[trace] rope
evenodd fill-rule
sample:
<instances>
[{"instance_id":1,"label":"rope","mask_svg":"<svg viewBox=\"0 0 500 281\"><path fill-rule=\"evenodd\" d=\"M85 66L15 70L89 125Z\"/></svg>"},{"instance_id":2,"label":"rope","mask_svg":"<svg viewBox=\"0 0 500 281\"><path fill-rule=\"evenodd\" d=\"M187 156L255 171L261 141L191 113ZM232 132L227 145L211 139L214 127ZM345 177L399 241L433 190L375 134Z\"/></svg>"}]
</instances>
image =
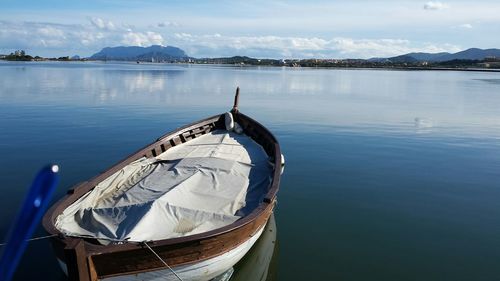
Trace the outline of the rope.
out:
<instances>
[{"instance_id":1,"label":"rope","mask_svg":"<svg viewBox=\"0 0 500 281\"><path fill-rule=\"evenodd\" d=\"M159 259L180 281L183 281L177 273L161 258L144 240L143 244Z\"/></svg>"},{"instance_id":2,"label":"rope","mask_svg":"<svg viewBox=\"0 0 500 281\"><path fill-rule=\"evenodd\" d=\"M27 240L25 240L29 242L33 241L45 239L57 236L56 234L54 234L50 235L44 236L32 238ZM7 243L0 243L0 247L7 245Z\"/></svg>"},{"instance_id":3,"label":"rope","mask_svg":"<svg viewBox=\"0 0 500 281\"><path fill-rule=\"evenodd\" d=\"M129 238L122 239L118 239L108 238L107 237L103 238L92 237L83 235L69 235L67 236L74 237L83 238L87 239L92 238L92 239L105 240L112 242L126 243L137 244L141 244L146 246L163 264L181 281L183 281L181 277L160 257L147 243L146 241L141 242L129 241L128 240Z\"/></svg>"},{"instance_id":4,"label":"rope","mask_svg":"<svg viewBox=\"0 0 500 281\"><path fill-rule=\"evenodd\" d=\"M140 242L128 241L129 238L120 239L116 239L104 237L97 237L86 235L81 235L72 234L68 235L65 236L69 237L72 237L86 239L90 239L103 240L112 242L123 243L131 243L140 244Z\"/></svg>"}]
</instances>

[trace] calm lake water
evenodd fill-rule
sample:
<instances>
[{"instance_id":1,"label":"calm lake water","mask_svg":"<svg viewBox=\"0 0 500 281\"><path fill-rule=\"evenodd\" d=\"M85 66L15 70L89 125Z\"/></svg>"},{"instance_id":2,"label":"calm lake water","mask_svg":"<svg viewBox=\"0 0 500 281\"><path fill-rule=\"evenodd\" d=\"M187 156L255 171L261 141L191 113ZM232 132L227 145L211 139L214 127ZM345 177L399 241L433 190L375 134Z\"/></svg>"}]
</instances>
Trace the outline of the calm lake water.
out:
<instances>
[{"instance_id":1,"label":"calm lake water","mask_svg":"<svg viewBox=\"0 0 500 281\"><path fill-rule=\"evenodd\" d=\"M261 247L265 253L271 252L268 280L500 280L500 113L500 73L470 72L309 69L106 63L0 63L0 193L0 237L4 237L26 190L37 170L48 162L59 163L62 179L54 198L60 198L70 186L87 179L166 132L180 126L231 109L235 87L241 86L240 109L268 127L280 141L287 162L276 209L277 241ZM48 241L31 242L16 275L16 280L64 280ZM259 280L259 273L250 273L255 258L250 257L238 270L249 280ZM41 226L35 236L45 235Z\"/></svg>"}]
</instances>

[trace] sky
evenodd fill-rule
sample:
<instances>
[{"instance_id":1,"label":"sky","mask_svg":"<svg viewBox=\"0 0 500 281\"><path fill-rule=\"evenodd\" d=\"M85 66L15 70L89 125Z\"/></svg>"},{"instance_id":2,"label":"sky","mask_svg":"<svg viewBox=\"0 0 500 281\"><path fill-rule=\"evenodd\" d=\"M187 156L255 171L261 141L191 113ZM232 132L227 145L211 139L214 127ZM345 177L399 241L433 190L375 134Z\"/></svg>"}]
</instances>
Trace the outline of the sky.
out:
<instances>
[{"instance_id":1,"label":"sky","mask_svg":"<svg viewBox=\"0 0 500 281\"><path fill-rule=\"evenodd\" d=\"M192 57L219 57L243 55L259 58L359 58L388 57L413 52L456 52L472 47L485 48L500 48L500 0L453 0L431 1L407 0L325 0L293 1L259 0L252 1L234 0L230 1L152 0L89 0L85 1L69 0L2 0L0 7L0 54L7 54L21 48L31 55L50 56L90 56L105 47L162 45L179 47Z\"/></svg>"}]
</instances>

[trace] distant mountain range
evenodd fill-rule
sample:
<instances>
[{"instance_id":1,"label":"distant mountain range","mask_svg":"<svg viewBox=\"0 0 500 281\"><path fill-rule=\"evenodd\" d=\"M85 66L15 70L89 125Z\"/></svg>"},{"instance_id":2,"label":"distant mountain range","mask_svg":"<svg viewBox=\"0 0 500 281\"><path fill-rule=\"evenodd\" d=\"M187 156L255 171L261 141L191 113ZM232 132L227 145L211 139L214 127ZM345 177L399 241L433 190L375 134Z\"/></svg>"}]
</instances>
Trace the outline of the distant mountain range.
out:
<instances>
[{"instance_id":1,"label":"distant mountain range","mask_svg":"<svg viewBox=\"0 0 500 281\"><path fill-rule=\"evenodd\" d=\"M133 61L162 62L186 62L188 61L198 63L246 64L259 65L280 65L285 63L281 60L271 59L264 60L238 56L232 57L196 59L189 57L180 47L153 45L149 47L129 46L107 47L90 57L91 60L110 60ZM471 48L460 52L454 53L440 52L442 53L425 53L421 52L415 53L410 53L398 56L386 58L374 58L366 60L356 60L358 64L364 62L369 63L412 64L418 64L423 62L434 63L441 63L451 61L459 61L463 60L474 61L474 60L481 61L490 58L500 58L500 49L485 49Z\"/></svg>"},{"instance_id":2,"label":"distant mountain range","mask_svg":"<svg viewBox=\"0 0 500 281\"><path fill-rule=\"evenodd\" d=\"M153 45L149 47L130 46L108 47L103 49L89 58L93 60L108 60L131 61L153 61L158 62L178 60L184 60L188 58L186 54L182 49L171 46L167 46Z\"/></svg>"},{"instance_id":3,"label":"distant mountain range","mask_svg":"<svg viewBox=\"0 0 500 281\"><path fill-rule=\"evenodd\" d=\"M500 49L485 49L472 48L456 53L449 53L445 52L439 53L410 53L398 56L387 58L376 58L370 59L370 61L379 62L387 61L394 63L406 63L425 62L423 61L432 62L442 62L456 60L483 60L487 58L492 57L500 58Z\"/></svg>"}]
</instances>

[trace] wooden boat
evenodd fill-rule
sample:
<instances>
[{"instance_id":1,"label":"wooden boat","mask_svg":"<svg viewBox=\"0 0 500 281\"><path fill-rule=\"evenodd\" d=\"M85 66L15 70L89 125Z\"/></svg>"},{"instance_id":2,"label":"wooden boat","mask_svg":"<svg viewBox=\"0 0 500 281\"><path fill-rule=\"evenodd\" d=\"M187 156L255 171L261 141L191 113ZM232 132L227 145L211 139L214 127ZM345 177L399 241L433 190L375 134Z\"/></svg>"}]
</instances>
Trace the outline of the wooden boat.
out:
<instances>
[{"instance_id":1,"label":"wooden boat","mask_svg":"<svg viewBox=\"0 0 500 281\"><path fill-rule=\"evenodd\" d=\"M225 272L244 256L260 236L273 210L279 185L283 162L279 144L275 137L263 125L238 111L238 87L233 109L228 113L213 116L178 129L161 137L113 166L101 174L69 190L66 196L49 209L43 220L43 225L47 232L55 236L50 238L57 257L70 280L209 280ZM220 161L215 155L220 147L234 151L247 151L251 158L237 159L230 164L250 172L242 190L237 197L248 201L232 203L222 209L235 212L234 217L217 213L221 208L208 215L205 209L219 203L206 202L198 203L199 198L177 199L185 195L171 196L177 189L184 190L179 185L192 180L181 179L182 183L175 183L168 192L158 191L155 186L143 188L146 180L158 178L155 168L175 178L184 172L178 172L179 161L196 159L195 163L188 167L188 171L195 169L197 175L212 177L215 185L211 190L231 190L242 187L239 181L225 176L241 176L241 171L225 170L226 160L218 168L205 167L198 161ZM142 217L135 215L127 216L137 208L142 211L145 204L129 205L136 193L143 197L145 191L147 196L160 193L146 208L148 213ZM140 168L148 172L140 172L135 180L133 174L127 178L127 183L112 184L136 164L148 162ZM185 217L193 214L201 219L197 222L201 227L186 227ZM204 141L222 137L222 144L215 150ZM173 199L189 204L189 208L177 208L168 200ZM211 153L207 159L188 156L199 151ZM190 190L206 183L206 177L189 186ZM265 157L266 163L254 159L262 159L252 154L260 150ZM149 214L159 206L165 217ZM148 165L156 165L151 173ZM170 221L174 221L175 228L171 229ZM179 155L183 156L182 160L174 160ZM163 186L166 181L160 180L158 184ZM160 165L166 166L165 170L159 169ZM127 204L116 203L125 200ZM175 217L182 212L181 218ZM125 227L120 228L125 220Z\"/></svg>"}]
</instances>

